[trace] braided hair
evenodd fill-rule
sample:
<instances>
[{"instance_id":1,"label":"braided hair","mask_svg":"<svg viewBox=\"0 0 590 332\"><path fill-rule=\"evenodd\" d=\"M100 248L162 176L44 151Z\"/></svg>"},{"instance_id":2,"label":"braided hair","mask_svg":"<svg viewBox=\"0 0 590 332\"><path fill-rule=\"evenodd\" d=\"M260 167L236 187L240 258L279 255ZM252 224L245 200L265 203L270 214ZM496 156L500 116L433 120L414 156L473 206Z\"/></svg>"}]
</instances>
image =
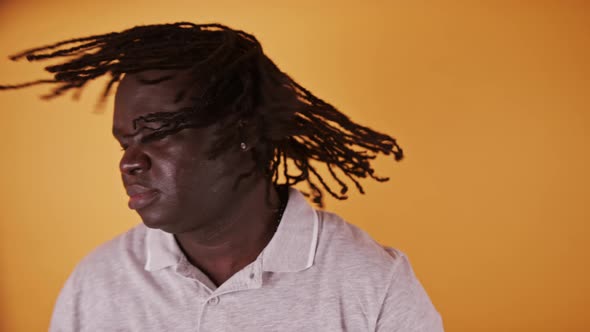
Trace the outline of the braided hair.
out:
<instances>
[{"instance_id":1,"label":"braided hair","mask_svg":"<svg viewBox=\"0 0 590 332\"><path fill-rule=\"evenodd\" d=\"M134 119L134 127L152 131L148 139L158 139L184 129L204 126L223 120L223 134L214 144L210 152L212 159L241 142L245 131L257 138L253 151L256 166L245 175L259 172L269 178L274 185L290 186L306 181L310 191L303 193L323 208L323 189L338 200L346 199L348 188L346 178L355 185L359 192L365 193L358 179L369 177L380 182L389 180L375 174L370 162L378 154L392 155L397 162L403 158L403 152L394 138L353 122L333 106L314 95L283 72L263 53L261 45L253 35L218 24L180 23L137 26L123 31L67 40L24 51L9 58L15 61L25 58L30 62L62 58L65 62L45 67L46 71L53 74L53 79L41 79L14 85L0 85L0 90L17 89L43 84L54 86L42 99L51 99L72 91L77 95L88 82L106 75L109 79L99 100L104 102L116 83L126 74L134 74L149 70L186 70L193 80L184 90L178 92L175 100L180 101L188 94L193 95L194 107L174 112L155 112ZM336 191L331 188L316 168L317 163L324 165L340 188ZM141 79L144 84L156 84L174 77L165 75L156 79Z\"/></svg>"}]
</instances>

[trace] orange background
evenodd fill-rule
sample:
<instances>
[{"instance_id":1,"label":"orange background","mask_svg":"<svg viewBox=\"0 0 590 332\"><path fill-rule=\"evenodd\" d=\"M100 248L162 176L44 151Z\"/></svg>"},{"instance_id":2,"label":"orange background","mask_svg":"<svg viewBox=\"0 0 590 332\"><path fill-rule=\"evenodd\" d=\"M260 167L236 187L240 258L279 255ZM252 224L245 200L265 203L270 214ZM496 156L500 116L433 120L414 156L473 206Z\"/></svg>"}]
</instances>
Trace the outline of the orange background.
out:
<instances>
[{"instance_id":1,"label":"orange background","mask_svg":"<svg viewBox=\"0 0 590 332\"><path fill-rule=\"evenodd\" d=\"M355 195L346 202L328 201L327 207L371 233L378 241L404 250L444 320L446 331L590 331L590 233L588 223L590 219L590 3L582 1L367 1L362 4L342 1L179 1L104 0L100 1L0 1L0 82L15 83L42 76L40 64L10 63L4 56L27 48L68 38L118 30L141 24L181 21L220 22L256 34L272 59L299 82L359 122L396 136L408 155L399 165L386 158L377 161L379 174L393 178L386 184L366 183L367 196ZM0 331L46 331L55 297L75 264L94 247L139 222L138 216L128 210L117 167L120 150L110 134L112 103L102 115L92 112L102 82L91 85L79 103L66 98L45 103L36 98L45 88L0 93L0 219Z\"/></svg>"}]
</instances>

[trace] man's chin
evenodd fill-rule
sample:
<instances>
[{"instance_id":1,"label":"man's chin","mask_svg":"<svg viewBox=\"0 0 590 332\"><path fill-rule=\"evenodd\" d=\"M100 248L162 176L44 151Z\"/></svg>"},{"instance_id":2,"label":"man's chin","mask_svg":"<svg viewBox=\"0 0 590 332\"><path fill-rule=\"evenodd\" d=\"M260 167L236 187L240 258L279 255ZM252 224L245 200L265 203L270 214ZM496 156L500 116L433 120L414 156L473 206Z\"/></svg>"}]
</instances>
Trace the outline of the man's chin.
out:
<instances>
[{"instance_id":1,"label":"man's chin","mask_svg":"<svg viewBox=\"0 0 590 332\"><path fill-rule=\"evenodd\" d=\"M137 210L137 212L141 218L144 225L149 228L162 230L166 232L170 232L174 227L172 220L175 218L166 218L160 215L154 215L154 213L150 213L146 211Z\"/></svg>"}]
</instances>

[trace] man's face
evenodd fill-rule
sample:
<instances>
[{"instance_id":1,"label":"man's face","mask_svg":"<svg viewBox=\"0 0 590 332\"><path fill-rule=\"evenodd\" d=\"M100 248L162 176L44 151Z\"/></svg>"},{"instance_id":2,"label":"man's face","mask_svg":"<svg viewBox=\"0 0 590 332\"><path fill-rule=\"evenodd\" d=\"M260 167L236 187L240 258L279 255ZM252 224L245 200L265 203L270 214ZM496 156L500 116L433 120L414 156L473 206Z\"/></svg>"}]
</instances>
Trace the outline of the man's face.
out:
<instances>
[{"instance_id":1,"label":"man's face","mask_svg":"<svg viewBox=\"0 0 590 332\"><path fill-rule=\"evenodd\" d=\"M218 124L198 129L185 129L158 140L144 142L140 141L149 131L136 131L133 127L133 120L143 115L158 112L174 112L185 107L192 106L190 98L175 103L178 91L186 86L188 80L181 73L173 79L156 84L146 84L139 81L137 76L153 80L171 72L152 71L134 75L127 75L120 83L116 94L113 127L113 133L124 149L120 164L123 182L130 197L129 206L138 212L146 226L161 229L170 233L179 233L197 229L208 224L222 216L228 209L228 205L236 202L241 194L242 186L236 191L231 190L237 177L253 164L251 154L242 152L237 147L213 160L209 160L207 153L217 134Z\"/></svg>"}]
</instances>

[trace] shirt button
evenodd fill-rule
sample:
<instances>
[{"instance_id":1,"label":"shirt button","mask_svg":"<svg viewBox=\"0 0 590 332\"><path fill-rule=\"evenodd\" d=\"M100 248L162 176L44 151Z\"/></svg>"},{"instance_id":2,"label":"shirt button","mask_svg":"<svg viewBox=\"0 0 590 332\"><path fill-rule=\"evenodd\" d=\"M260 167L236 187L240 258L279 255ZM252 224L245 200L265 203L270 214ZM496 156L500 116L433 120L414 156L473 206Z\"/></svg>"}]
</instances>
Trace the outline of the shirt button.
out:
<instances>
[{"instance_id":1,"label":"shirt button","mask_svg":"<svg viewBox=\"0 0 590 332\"><path fill-rule=\"evenodd\" d=\"M209 304L214 305L218 304L219 302L219 297L214 297L208 300L208 302Z\"/></svg>"}]
</instances>

